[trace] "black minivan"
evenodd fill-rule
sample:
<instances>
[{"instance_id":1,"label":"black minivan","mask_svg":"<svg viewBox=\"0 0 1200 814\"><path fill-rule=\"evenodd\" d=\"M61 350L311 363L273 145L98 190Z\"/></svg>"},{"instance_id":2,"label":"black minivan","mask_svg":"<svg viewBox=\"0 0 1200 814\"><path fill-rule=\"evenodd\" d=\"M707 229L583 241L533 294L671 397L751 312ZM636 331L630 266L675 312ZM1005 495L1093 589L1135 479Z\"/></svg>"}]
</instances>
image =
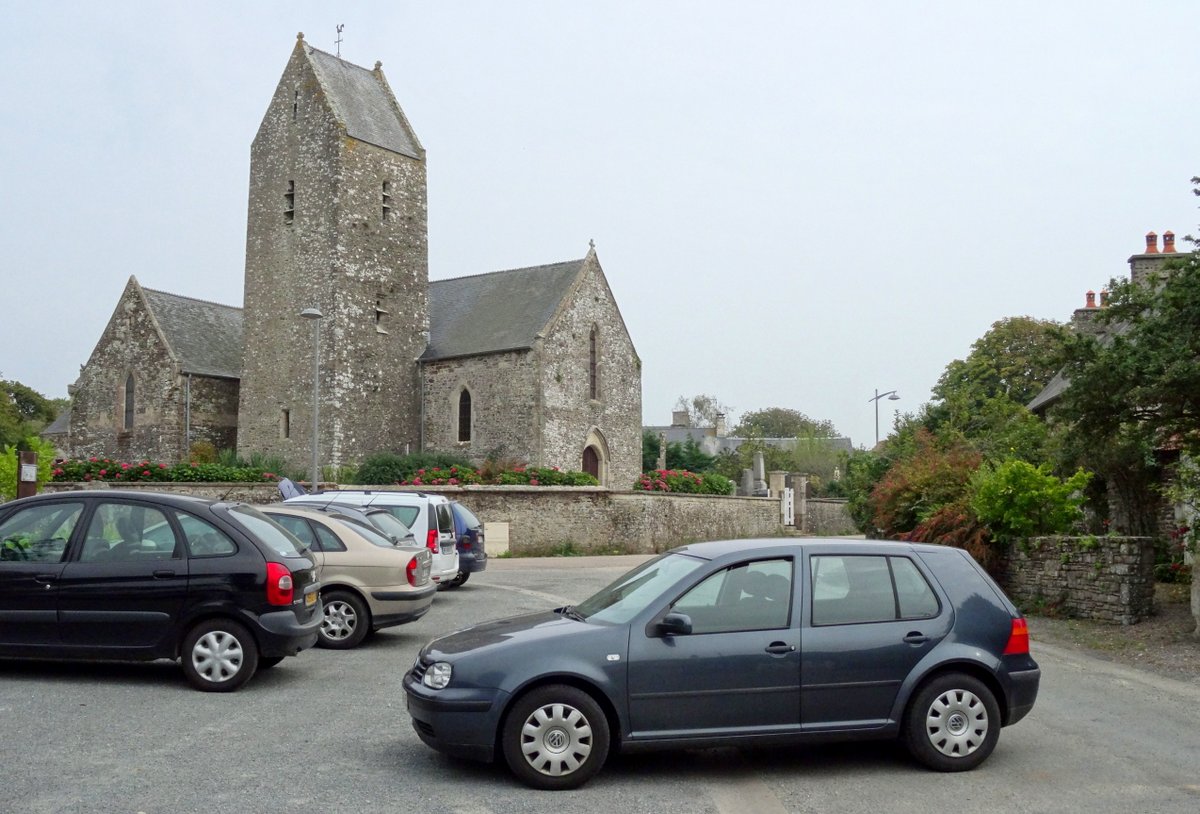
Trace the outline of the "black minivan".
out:
<instances>
[{"instance_id":1,"label":"black minivan","mask_svg":"<svg viewBox=\"0 0 1200 814\"><path fill-rule=\"evenodd\" d=\"M0 505L0 657L129 660L180 659L188 681L203 691L233 691L248 681L257 669L267 669L313 645L323 617L316 561L308 550L252 506L185 496L112 490L88 490L38 495Z\"/></svg>"}]
</instances>

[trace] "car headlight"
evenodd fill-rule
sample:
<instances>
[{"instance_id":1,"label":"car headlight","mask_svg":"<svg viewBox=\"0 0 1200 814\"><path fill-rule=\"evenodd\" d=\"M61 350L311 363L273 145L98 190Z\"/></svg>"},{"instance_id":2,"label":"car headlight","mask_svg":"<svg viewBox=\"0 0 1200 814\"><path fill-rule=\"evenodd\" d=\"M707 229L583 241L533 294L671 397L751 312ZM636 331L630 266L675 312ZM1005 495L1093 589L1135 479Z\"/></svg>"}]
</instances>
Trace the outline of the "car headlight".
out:
<instances>
[{"instance_id":1,"label":"car headlight","mask_svg":"<svg viewBox=\"0 0 1200 814\"><path fill-rule=\"evenodd\" d=\"M422 683L426 686L433 689L442 689L449 685L452 673L452 665L445 662L436 662L429 667L422 679Z\"/></svg>"}]
</instances>

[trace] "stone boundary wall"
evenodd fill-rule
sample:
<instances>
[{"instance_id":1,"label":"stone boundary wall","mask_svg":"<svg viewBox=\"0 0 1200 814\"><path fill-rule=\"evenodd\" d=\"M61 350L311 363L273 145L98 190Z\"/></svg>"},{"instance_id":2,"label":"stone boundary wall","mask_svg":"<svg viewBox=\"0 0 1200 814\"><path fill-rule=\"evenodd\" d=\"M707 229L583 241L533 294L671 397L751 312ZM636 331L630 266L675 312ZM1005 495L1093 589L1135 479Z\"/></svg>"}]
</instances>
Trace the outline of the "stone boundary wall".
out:
<instances>
[{"instance_id":1,"label":"stone boundary wall","mask_svg":"<svg viewBox=\"0 0 1200 814\"><path fill-rule=\"evenodd\" d=\"M1153 612L1155 551L1153 539L1143 537L1087 536L1035 538L1014 546L1002 568L1001 579L1010 597L1025 610L1042 609L1073 617L1088 618L1123 625L1136 624Z\"/></svg>"},{"instance_id":2,"label":"stone boundary wall","mask_svg":"<svg viewBox=\"0 0 1200 814\"><path fill-rule=\"evenodd\" d=\"M420 491L443 494L468 506L485 523L508 523L509 549L519 555L570 553L655 553L686 543L708 540L782 536L779 499L632 491L614 491L596 487L466 486L462 487L427 487ZM164 492L264 504L280 500L275 484L213 483L131 483L120 488L152 492ZM65 491L82 487L74 484L47 484L42 491ZM386 487L343 486L348 489L363 488L385 491ZM394 491L415 491L408 487Z\"/></svg>"},{"instance_id":3,"label":"stone boundary wall","mask_svg":"<svg viewBox=\"0 0 1200 814\"><path fill-rule=\"evenodd\" d=\"M847 501L843 499L823 498L807 498L806 503L806 516L804 532L816 536L839 536L856 535L860 533L847 509Z\"/></svg>"}]
</instances>

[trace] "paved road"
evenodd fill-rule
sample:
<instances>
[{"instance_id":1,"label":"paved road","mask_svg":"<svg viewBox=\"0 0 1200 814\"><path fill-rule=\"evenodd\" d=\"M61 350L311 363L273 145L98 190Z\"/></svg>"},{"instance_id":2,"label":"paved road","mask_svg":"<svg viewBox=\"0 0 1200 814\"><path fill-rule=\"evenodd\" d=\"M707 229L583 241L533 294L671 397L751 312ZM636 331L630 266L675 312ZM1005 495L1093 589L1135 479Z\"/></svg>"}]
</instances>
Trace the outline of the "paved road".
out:
<instances>
[{"instance_id":1,"label":"paved road","mask_svg":"<svg viewBox=\"0 0 1200 814\"><path fill-rule=\"evenodd\" d=\"M1141 811L1194 813L1200 809L1200 689L1034 643L1045 674L1038 706L1027 720L1003 733L996 753L976 772L943 776L918 768L893 744L828 746L759 752L725 750L617 757L583 790L561 793L534 792L518 785L499 767L452 761L431 751L416 739L405 713L400 677L427 638L478 620L580 600L637 561L633 558L571 558L547 560L495 560L458 592L440 595L429 615L415 624L383 632L355 652L309 651L258 677L232 696L190 691L175 665L77 665L0 662L0 812L373 812L420 811L429 814L624 812L742 814L785 812L1076 812L1124 814Z\"/></svg>"}]
</instances>

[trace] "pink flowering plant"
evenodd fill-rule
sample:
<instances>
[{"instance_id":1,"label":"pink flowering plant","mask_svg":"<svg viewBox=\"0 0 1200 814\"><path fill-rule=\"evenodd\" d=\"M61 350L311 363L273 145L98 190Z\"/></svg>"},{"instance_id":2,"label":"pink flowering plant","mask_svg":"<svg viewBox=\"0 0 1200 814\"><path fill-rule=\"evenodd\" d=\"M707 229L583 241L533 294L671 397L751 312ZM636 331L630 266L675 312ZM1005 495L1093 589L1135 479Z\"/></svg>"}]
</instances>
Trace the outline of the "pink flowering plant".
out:
<instances>
[{"instance_id":1,"label":"pink flowering plant","mask_svg":"<svg viewBox=\"0 0 1200 814\"><path fill-rule=\"evenodd\" d=\"M280 477L274 472L255 465L232 466L216 463L198 463L190 461L173 465L144 459L139 461L121 461L105 457L90 457L82 459L69 459L55 462L51 480L55 482L86 482L99 481L117 483L142 482L275 482Z\"/></svg>"},{"instance_id":2,"label":"pink flowering plant","mask_svg":"<svg viewBox=\"0 0 1200 814\"><path fill-rule=\"evenodd\" d=\"M714 473L694 473L687 470L659 469L642 473L633 485L633 490L668 492L691 494L710 494L731 495L733 483L727 477Z\"/></svg>"}]
</instances>

